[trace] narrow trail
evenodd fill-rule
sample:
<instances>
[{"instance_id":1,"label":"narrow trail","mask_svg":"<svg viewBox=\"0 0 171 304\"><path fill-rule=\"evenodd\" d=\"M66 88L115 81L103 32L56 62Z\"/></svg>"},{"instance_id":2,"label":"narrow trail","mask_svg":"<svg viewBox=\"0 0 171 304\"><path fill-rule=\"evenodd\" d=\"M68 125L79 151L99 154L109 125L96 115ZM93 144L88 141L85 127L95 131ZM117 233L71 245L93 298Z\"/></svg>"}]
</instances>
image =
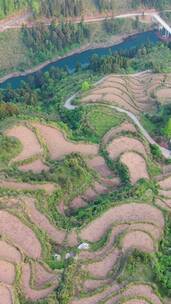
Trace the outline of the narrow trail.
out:
<instances>
[{"instance_id":1,"label":"narrow trail","mask_svg":"<svg viewBox=\"0 0 171 304\"><path fill-rule=\"evenodd\" d=\"M136 115L129 111L125 110L124 109L113 105L109 105L100 103L94 103L92 104L88 104L86 105L92 106L96 105L101 106L110 107L108 108L114 109L119 112L122 113L126 114L134 123L139 129L143 135L150 144L154 144L158 146L159 147L164 158L169 159L171 158L171 150L165 148L159 145L150 135L147 131L142 125ZM80 92L76 93L67 99L64 105L65 108L69 110L73 110L77 108L78 106L72 104L72 102L78 95L79 97L79 93ZM136 74L132 74L132 77L139 76L150 72L150 70L142 72ZM108 76L106 76L94 84L95 87L105 80Z\"/></svg>"}]
</instances>

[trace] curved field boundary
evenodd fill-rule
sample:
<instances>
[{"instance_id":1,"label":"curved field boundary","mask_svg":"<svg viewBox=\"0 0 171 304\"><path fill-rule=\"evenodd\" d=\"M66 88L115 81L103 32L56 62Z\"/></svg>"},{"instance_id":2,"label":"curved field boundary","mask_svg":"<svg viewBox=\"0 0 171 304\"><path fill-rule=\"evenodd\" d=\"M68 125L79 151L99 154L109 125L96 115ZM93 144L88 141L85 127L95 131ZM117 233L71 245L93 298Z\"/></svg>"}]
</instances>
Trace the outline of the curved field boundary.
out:
<instances>
[{"instance_id":1,"label":"curved field boundary","mask_svg":"<svg viewBox=\"0 0 171 304\"><path fill-rule=\"evenodd\" d=\"M60 130L54 127L38 123L32 123L32 125L38 129L42 136L45 140L47 144L50 155L52 159L60 159L64 157L65 155L73 153L80 153L84 155L97 155L98 153L99 146L95 144L78 143L74 143L66 139L63 132Z\"/></svg>"},{"instance_id":2,"label":"curved field boundary","mask_svg":"<svg viewBox=\"0 0 171 304\"><path fill-rule=\"evenodd\" d=\"M104 288L104 286L108 286L106 285L111 284L111 279L103 279L105 280L101 279L100 280L92 279L86 279L88 280L84 281L83 286L83 290L86 292L96 291L98 289L102 287Z\"/></svg>"},{"instance_id":3,"label":"curved field boundary","mask_svg":"<svg viewBox=\"0 0 171 304\"><path fill-rule=\"evenodd\" d=\"M109 130L105 135L102 140L102 142L105 146L106 145L111 141L113 140L113 139L116 135L121 133L122 132L126 132L137 133L137 131L134 125L128 122L123 122L119 127L115 127Z\"/></svg>"},{"instance_id":4,"label":"curved field boundary","mask_svg":"<svg viewBox=\"0 0 171 304\"><path fill-rule=\"evenodd\" d=\"M165 179L160 181L159 184L160 188L162 188L164 190L169 190L170 189L171 191L171 176L170 176L166 178Z\"/></svg>"},{"instance_id":5,"label":"curved field boundary","mask_svg":"<svg viewBox=\"0 0 171 304\"><path fill-rule=\"evenodd\" d=\"M15 245L25 252L26 255L35 259L39 259L41 256L41 247L40 243L36 237L32 230L25 225L15 216L5 211L0 210L0 234L7 236L8 239Z\"/></svg>"},{"instance_id":6,"label":"curved field boundary","mask_svg":"<svg viewBox=\"0 0 171 304\"><path fill-rule=\"evenodd\" d=\"M130 232L135 231L141 231L148 234L151 238L153 240L154 246L160 240L161 236L161 229L156 226L153 224L142 223L138 223L134 224L133 223L129 224L121 224L113 227L110 233L104 246L100 249L96 251L89 251L91 250L82 251L79 253L78 258L82 260L87 260L89 259L95 261L95 260L104 258L109 251L112 250L113 247L117 241L119 236L119 238L123 238L123 235L125 235Z\"/></svg>"},{"instance_id":7,"label":"curved field boundary","mask_svg":"<svg viewBox=\"0 0 171 304\"><path fill-rule=\"evenodd\" d=\"M34 160L33 162L27 164L23 164L20 166L19 167L20 170L24 172L31 171L34 173L41 173L42 171L46 171L45 172L49 170L49 167L43 163L41 159L36 159L38 160Z\"/></svg>"},{"instance_id":8,"label":"curved field boundary","mask_svg":"<svg viewBox=\"0 0 171 304\"><path fill-rule=\"evenodd\" d=\"M1 259L14 263L18 264L20 261L21 263L22 257L20 253L19 250L18 250L14 247L8 244L6 241L0 240L0 259Z\"/></svg>"},{"instance_id":9,"label":"curved field boundary","mask_svg":"<svg viewBox=\"0 0 171 304\"><path fill-rule=\"evenodd\" d=\"M92 304L103 303L103 300L109 296L110 296L111 293L115 293L119 292L120 288L118 284L111 284L113 285L109 286L104 290L100 291L97 293L93 295L88 297L84 297L79 299L77 298L72 300L70 304Z\"/></svg>"},{"instance_id":10,"label":"curved field boundary","mask_svg":"<svg viewBox=\"0 0 171 304\"><path fill-rule=\"evenodd\" d=\"M11 285L14 283L15 279L15 268L13 264L2 260L0 260L0 281L6 284Z\"/></svg>"},{"instance_id":11,"label":"curved field boundary","mask_svg":"<svg viewBox=\"0 0 171 304\"><path fill-rule=\"evenodd\" d=\"M35 135L30 129L23 125L17 125L19 126L14 126L14 127L6 131L6 135L10 137L14 137L18 139L22 145L23 148L21 153L16 157L12 160L16 162L18 161L22 161L32 157L36 155L38 155L42 153L42 150L40 145Z\"/></svg>"},{"instance_id":12,"label":"curved field boundary","mask_svg":"<svg viewBox=\"0 0 171 304\"><path fill-rule=\"evenodd\" d=\"M110 158L112 159L116 159L123 153L128 152L133 150L136 152L137 152L146 157L147 152L145 148L145 147L141 141L135 138L130 137L126 136L121 136L119 137L114 139L108 144L107 149Z\"/></svg>"},{"instance_id":13,"label":"curved field boundary","mask_svg":"<svg viewBox=\"0 0 171 304\"><path fill-rule=\"evenodd\" d=\"M149 302L153 304L162 304L161 300L160 299L155 293L150 285L144 284L134 284L132 283L124 289L119 291L121 292L120 293L112 296L112 294L109 299L104 302L106 304L112 304L118 301L121 302L125 299L126 301L126 298L138 298L144 298L147 302L147 303Z\"/></svg>"},{"instance_id":14,"label":"curved field boundary","mask_svg":"<svg viewBox=\"0 0 171 304\"><path fill-rule=\"evenodd\" d=\"M66 236L66 232L62 230L57 229L56 227L51 224L47 217L40 212L36 209L34 200L29 198L24 199L24 203L26 207L26 212L28 215L31 221L40 228L44 230L53 241L58 244L62 244Z\"/></svg>"},{"instance_id":15,"label":"curved field boundary","mask_svg":"<svg viewBox=\"0 0 171 304\"><path fill-rule=\"evenodd\" d=\"M43 289L37 290L30 287L31 276L31 272L30 265L28 264L24 264L23 262L22 267L22 273L21 277L22 291L26 299L33 301L36 301L45 298L53 292L54 290L58 285L58 283L53 283L53 285L51 287Z\"/></svg>"},{"instance_id":16,"label":"curved field boundary","mask_svg":"<svg viewBox=\"0 0 171 304\"><path fill-rule=\"evenodd\" d=\"M53 283L55 279L57 282L57 274L48 269L46 269L43 265L36 263L32 263L31 268L31 272L33 275L34 286L38 289L42 288L48 283Z\"/></svg>"},{"instance_id":17,"label":"curved field boundary","mask_svg":"<svg viewBox=\"0 0 171 304\"><path fill-rule=\"evenodd\" d=\"M129 204L125 204L118 206L112 208L105 212L101 217L97 218L92 222L82 229L80 233L80 237L84 240L90 241L91 242L95 242L99 240L111 227L114 223L119 224L131 222L132 223L144 222L156 225L158 227L162 230L164 226L164 220L162 212L158 209L154 207L147 204L142 204L133 203Z\"/></svg>"},{"instance_id":18,"label":"curved field boundary","mask_svg":"<svg viewBox=\"0 0 171 304\"><path fill-rule=\"evenodd\" d=\"M126 250L132 249L136 249L142 251L142 252L151 253L155 251L153 239L146 233L142 231L138 230L134 231L131 231L127 233L126 234L123 238L121 243L122 245L123 250L128 251Z\"/></svg>"},{"instance_id":19,"label":"curved field boundary","mask_svg":"<svg viewBox=\"0 0 171 304\"><path fill-rule=\"evenodd\" d=\"M147 166L145 161L143 157L138 154L134 152L127 152L123 154L120 159L121 163L125 165L128 169L130 177L130 180L133 185L139 180L142 179L149 179L149 176L147 170Z\"/></svg>"},{"instance_id":20,"label":"curved field boundary","mask_svg":"<svg viewBox=\"0 0 171 304\"><path fill-rule=\"evenodd\" d=\"M126 114L134 123L139 129L144 137L145 137L150 144L154 144L158 146L164 158L169 159L171 158L171 151L167 149L162 147L155 142L139 121L135 114L128 110L124 110L124 109L120 107L103 103L96 103L96 102L92 105L91 103L87 104L88 106L99 105L108 106L109 108L117 110L118 112ZM71 104L75 97L79 95L78 93L74 95L67 99L64 105L65 108L69 110L73 110L76 109L77 106L75 106ZM103 81L106 77L102 79L97 83L94 85L97 85ZM132 77L132 75L129 76Z\"/></svg>"},{"instance_id":21,"label":"curved field boundary","mask_svg":"<svg viewBox=\"0 0 171 304\"><path fill-rule=\"evenodd\" d=\"M4 285L0 284L0 299L3 299L3 303L1 304L15 304L13 300L12 289L11 289L8 287Z\"/></svg>"},{"instance_id":22,"label":"curved field boundary","mask_svg":"<svg viewBox=\"0 0 171 304\"><path fill-rule=\"evenodd\" d=\"M121 254L120 250L116 248L114 248L110 253L106 254L106 255L102 260L93 262L93 261L88 263L90 264L85 264L83 267L84 270L89 273L92 277L101 279L107 277L110 271L112 271L112 270L114 266L117 262Z\"/></svg>"}]
</instances>

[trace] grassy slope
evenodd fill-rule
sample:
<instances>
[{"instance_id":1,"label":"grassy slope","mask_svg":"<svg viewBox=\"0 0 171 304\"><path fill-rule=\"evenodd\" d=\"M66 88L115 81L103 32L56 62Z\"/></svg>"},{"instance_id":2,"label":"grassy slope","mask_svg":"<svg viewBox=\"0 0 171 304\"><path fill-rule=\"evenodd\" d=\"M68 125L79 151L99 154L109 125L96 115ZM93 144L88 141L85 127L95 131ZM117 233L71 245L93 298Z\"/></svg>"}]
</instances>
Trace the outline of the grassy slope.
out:
<instances>
[{"instance_id":1,"label":"grassy slope","mask_svg":"<svg viewBox=\"0 0 171 304\"><path fill-rule=\"evenodd\" d=\"M8 30L8 31L1 33L0 34L0 76L5 73L7 73L13 71L18 65L21 68L30 64L29 59L27 56L27 51L22 41L20 33L20 30Z\"/></svg>"}]
</instances>

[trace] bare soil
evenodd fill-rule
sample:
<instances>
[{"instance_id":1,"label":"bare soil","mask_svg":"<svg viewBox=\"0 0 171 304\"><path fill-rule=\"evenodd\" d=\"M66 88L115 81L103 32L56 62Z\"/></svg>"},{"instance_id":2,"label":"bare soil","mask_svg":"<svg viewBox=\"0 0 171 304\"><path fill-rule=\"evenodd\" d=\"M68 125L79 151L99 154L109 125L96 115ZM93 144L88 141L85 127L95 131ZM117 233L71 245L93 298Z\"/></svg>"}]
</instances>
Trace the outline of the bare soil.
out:
<instances>
[{"instance_id":1,"label":"bare soil","mask_svg":"<svg viewBox=\"0 0 171 304\"><path fill-rule=\"evenodd\" d=\"M134 132L135 134L137 130L136 129L134 125L128 122L123 122L119 127L115 128L113 128L107 132L103 138L103 144L105 145L112 140L115 136L121 132L125 131L130 132Z\"/></svg>"},{"instance_id":2,"label":"bare soil","mask_svg":"<svg viewBox=\"0 0 171 304\"><path fill-rule=\"evenodd\" d=\"M3 304L13 304L12 292L11 292L10 288L6 286L0 285L0 299L3 299Z\"/></svg>"},{"instance_id":3,"label":"bare soil","mask_svg":"<svg viewBox=\"0 0 171 304\"><path fill-rule=\"evenodd\" d=\"M122 294L126 297L139 296L143 296L145 297L154 304L162 304L162 303L158 297L154 292L151 286L143 284L136 284L138 285L134 285L129 288Z\"/></svg>"},{"instance_id":4,"label":"bare soil","mask_svg":"<svg viewBox=\"0 0 171 304\"><path fill-rule=\"evenodd\" d=\"M87 204L85 200L79 196L80 197L76 197L70 204L70 208L74 209L81 208L85 207Z\"/></svg>"},{"instance_id":5,"label":"bare soil","mask_svg":"<svg viewBox=\"0 0 171 304\"><path fill-rule=\"evenodd\" d=\"M52 286L48 288L36 290L37 289L33 289L30 287L31 275L30 265L28 264L23 264L22 267L22 274L21 279L22 287L22 291L26 299L28 299L32 301L36 301L47 297L47 296L53 292L53 291L58 285L57 283Z\"/></svg>"},{"instance_id":6,"label":"bare soil","mask_svg":"<svg viewBox=\"0 0 171 304\"><path fill-rule=\"evenodd\" d=\"M34 276L34 286L39 289L44 287L44 285L53 281L57 279L57 274L54 273L46 270L41 264L35 263L34 263L32 267L32 269Z\"/></svg>"},{"instance_id":7,"label":"bare soil","mask_svg":"<svg viewBox=\"0 0 171 304\"><path fill-rule=\"evenodd\" d=\"M67 234L67 239L66 240L67 244L69 247L73 247L78 245L78 241L77 232L75 230L71 230L73 231L69 232L68 236Z\"/></svg>"},{"instance_id":8,"label":"bare soil","mask_svg":"<svg viewBox=\"0 0 171 304\"><path fill-rule=\"evenodd\" d=\"M168 177L163 180L159 182L159 186L164 190L168 190L171 189L171 176Z\"/></svg>"},{"instance_id":9,"label":"bare soil","mask_svg":"<svg viewBox=\"0 0 171 304\"><path fill-rule=\"evenodd\" d=\"M24 164L20 166L19 167L20 170L25 172L32 171L34 173L41 173L42 171L46 171L45 172L49 170L49 167L44 164L40 159L38 159L28 164Z\"/></svg>"},{"instance_id":10,"label":"bare soil","mask_svg":"<svg viewBox=\"0 0 171 304\"><path fill-rule=\"evenodd\" d=\"M125 152L131 151L135 151L145 156L146 156L146 151L144 146L138 139L132 138L125 136L123 136L115 139L108 145L107 150L109 154L109 155L112 159L116 159L121 154Z\"/></svg>"},{"instance_id":11,"label":"bare soil","mask_svg":"<svg viewBox=\"0 0 171 304\"><path fill-rule=\"evenodd\" d=\"M165 88L157 90L156 95L159 100L165 102L165 101L169 101L171 98L171 88Z\"/></svg>"},{"instance_id":12,"label":"bare soil","mask_svg":"<svg viewBox=\"0 0 171 304\"><path fill-rule=\"evenodd\" d=\"M117 262L120 252L117 248L115 249L113 249L111 253L110 253L100 261L94 262L87 265L87 264L83 266L84 270L85 270L89 272L91 276L98 278L103 278L107 276L109 272L113 269L114 266Z\"/></svg>"},{"instance_id":13,"label":"bare soil","mask_svg":"<svg viewBox=\"0 0 171 304\"><path fill-rule=\"evenodd\" d=\"M130 299L132 300L127 300L124 302L122 303L125 304L148 304L150 303L145 300L139 299Z\"/></svg>"},{"instance_id":14,"label":"bare soil","mask_svg":"<svg viewBox=\"0 0 171 304\"><path fill-rule=\"evenodd\" d=\"M0 240L0 259L1 259L11 262L15 263L19 263L21 260L21 255L19 251L20 250L18 250L14 247L5 242L6 241Z\"/></svg>"},{"instance_id":15,"label":"bare soil","mask_svg":"<svg viewBox=\"0 0 171 304\"><path fill-rule=\"evenodd\" d=\"M108 167L106 164L106 163L103 157L99 156L97 156L93 158L88 160L87 163L89 167L95 169L98 173L104 177L112 176L113 174L113 173Z\"/></svg>"},{"instance_id":16,"label":"bare soil","mask_svg":"<svg viewBox=\"0 0 171 304\"><path fill-rule=\"evenodd\" d=\"M86 228L83 228L80 234L82 239L83 239L87 240L91 242L95 242L99 240L109 229L113 224L119 224L131 222L132 223L144 222L153 224L157 226L162 230L164 225L164 220L162 212L158 209L154 207L147 204L140 204L132 203L130 204L125 204L118 206L112 208L107 211L100 217L96 219L85 227Z\"/></svg>"},{"instance_id":17,"label":"bare soil","mask_svg":"<svg viewBox=\"0 0 171 304\"><path fill-rule=\"evenodd\" d=\"M108 296L113 292L115 292L119 291L119 285L115 284L111 285L113 286L110 286L100 293L98 293L89 297L79 298L81 299L76 299L72 300L70 304L96 304L103 300L104 299Z\"/></svg>"},{"instance_id":18,"label":"bare soil","mask_svg":"<svg viewBox=\"0 0 171 304\"><path fill-rule=\"evenodd\" d=\"M143 157L142 158L139 154L132 152L128 152L123 154L120 160L123 164L127 166L129 171L131 183L134 184L139 180L143 178L145 179L149 179L149 176L147 170L146 163Z\"/></svg>"},{"instance_id":19,"label":"bare soil","mask_svg":"<svg viewBox=\"0 0 171 304\"><path fill-rule=\"evenodd\" d=\"M151 237L146 233L141 231L132 231L128 233L124 236L124 237L122 241L122 245L124 250L135 249L136 249L143 252L151 253L155 251L153 241Z\"/></svg>"},{"instance_id":20,"label":"bare soil","mask_svg":"<svg viewBox=\"0 0 171 304\"><path fill-rule=\"evenodd\" d=\"M29 228L24 224L15 216L11 214L6 211L1 210L0 213L0 234L7 236L8 240L9 238L13 244L16 245L24 251L26 255L35 259L40 258L41 254L41 247L40 243L31 229Z\"/></svg>"},{"instance_id":21,"label":"bare soil","mask_svg":"<svg viewBox=\"0 0 171 304\"><path fill-rule=\"evenodd\" d=\"M101 280L103 279L97 280L89 279L85 281L83 287L84 291L87 292L91 291L95 290L94 291L98 289L96 288L101 288L99 287L104 286L108 284L109 282L109 280Z\"/></svg>"},{"instance_id":22,"label":"bare soil","mask_svg":"<svg viewBox=\"0 0 171 304\"><path fill-rule=\"evenodd\" d=\"M15 158L14 157L13 161L22 161L42 152L41 146L40 145L35 135L31 130L24 126L20 125L21 126L15 126L11 129L7 130L6 135L8 136L17 138L21 143L23 148L22 152Z\"/></svg>"},{"instance_id":23,"label":"bare soil","mask_svg":"<svg viewBox=\"0 0 171 304\"><path fill-rule=\"evenodd\" d=\"M80 153L84 155L97 155L98 151L98 145L93 144L79 143L74 143L69 141L65 139L64 134L59 130L55 128L41 124L38 123L34 123L34 126L39 129L39 130L44 138L48 146L49 152L52 159L60 159L64 157L65 155L73 153Z\"/></svg>"},{"instance_id":24,"label":"bare soil","mask_svg":"<svg viewBox=\"0 0 171 304\"><path fill-rule=\"evenodd\" d=\"M45 231L48 235L55 243L60 244L63 242L66 234L66 232L58 229L52 225L46 216L44 215L36 209L34 200L27 198L25 201L26 211L31 221L35 224L40 228Z\"/></svg>"},{"instance_id":25,"label":"bare soil","mask_svg":"<svg viewBox=\"0 0 171 304\"><path fill-rule=\"evenodd\" d=\"M15 269L14 265L8 262L1 260L0 261L0 281L6 284L12 285L15 279Z\"/></svg>"}]
</instances>

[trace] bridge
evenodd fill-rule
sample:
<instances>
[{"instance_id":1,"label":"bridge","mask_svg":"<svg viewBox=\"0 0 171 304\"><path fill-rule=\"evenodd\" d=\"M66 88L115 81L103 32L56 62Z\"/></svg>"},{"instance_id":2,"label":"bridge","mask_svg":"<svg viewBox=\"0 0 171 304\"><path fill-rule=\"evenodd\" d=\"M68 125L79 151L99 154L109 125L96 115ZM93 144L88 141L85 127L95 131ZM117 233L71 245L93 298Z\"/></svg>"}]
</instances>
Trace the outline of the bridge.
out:
<instances>
[{"instance_id":1,"label":"bridge","mask_svg":"<svg viewBox=\"0 0 171 304\"><path fill-rule=\"evenodd\" d=\"M160 28L161 32L164 28L165 32L165 37L168 38L171 36L171 27L157 14L153 14L152 16L153 20L158 22L160 26L159 30Z\"/></svg>"},{"instance_id":2,"label":"bridge","mask_svg":"<svg viewBox=\"0 0 171 304\"><path fill-rule=\"evenodd\" d=\"M117 16L113 17L117 19L118 18L124 18L139 17L150 16L154 22L158 23L159 25L159 29L163 35L163 28L165 32L164 31L164 35L167 39L168 38L171 36L171 27L160 17L159 13L155 12L141 12L139 13L130 13Z\"/></svg>"}]
</instances>

